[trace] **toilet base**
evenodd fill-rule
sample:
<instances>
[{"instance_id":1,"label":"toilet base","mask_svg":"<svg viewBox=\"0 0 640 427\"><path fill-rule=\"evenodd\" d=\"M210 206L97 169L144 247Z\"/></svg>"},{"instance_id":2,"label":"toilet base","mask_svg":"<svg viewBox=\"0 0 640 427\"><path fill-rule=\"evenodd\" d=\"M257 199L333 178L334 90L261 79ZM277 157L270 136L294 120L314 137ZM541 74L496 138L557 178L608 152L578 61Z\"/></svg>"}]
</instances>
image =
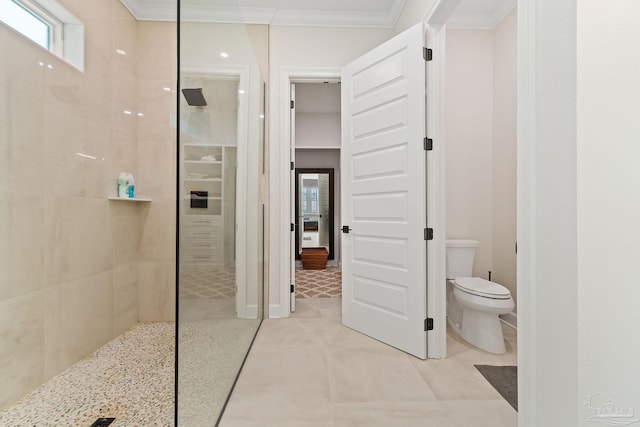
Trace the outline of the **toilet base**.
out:
<instances>
[{"instance_id":1,"label":"toilet base","mask_svg":"<svg viewBox=\"0 0 640 427\"><path fill-rule=\"evenodd\" d=\"M461 327L458 332L462 338L477 347L488 352L496 354L504 354L506 351L501 325L497 314L480 312L469 308L463 308L463 318Z\"/></svg>"},{"instance_id":2,"label":"toilet base","mask_svg":"<svg viewBox=\"0 0 640 427\"><path fill-rule=\"evenodd\" d=\"M451 319L460 326L452 325L462 338L471 344L485 351L496 354L504 354L506 351L499 315L508 313L512 311L514 307L514 303L512 298L504 299L492 299L470 294L455 288L453 291L453 298L457 304L460 312L459 319Z\"/></svg>"}]
</instances>

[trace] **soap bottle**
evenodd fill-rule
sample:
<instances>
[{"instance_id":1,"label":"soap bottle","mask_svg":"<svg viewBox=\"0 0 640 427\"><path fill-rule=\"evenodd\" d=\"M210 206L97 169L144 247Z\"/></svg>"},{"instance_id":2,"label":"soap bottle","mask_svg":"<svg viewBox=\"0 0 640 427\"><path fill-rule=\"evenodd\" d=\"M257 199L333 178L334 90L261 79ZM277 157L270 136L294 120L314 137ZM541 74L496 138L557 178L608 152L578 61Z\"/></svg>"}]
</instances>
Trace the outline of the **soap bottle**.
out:
<instances>
[{"instance_id":1,"label":"soap bottle","mask_svg":"<svg viewBox=\"0 0 640 427\"><path fill-rule=\"evenodd\" d=\"M121 172L118 178L118 197L120 198L124 198L128 197L127 190L128 192L128 184L129 178L127 173L123 172Z\"/></svg>"},{"instance_id":2,"label":"soap bottle","mask_svg":"<svg viewBox=\"0 0 640 427\"><path fill-rule=\"evenodd\" d=\"M128 174L128 197L131 198L135 198L135 182L134 178L132 174Z\"/></svg>"}]
</instances>

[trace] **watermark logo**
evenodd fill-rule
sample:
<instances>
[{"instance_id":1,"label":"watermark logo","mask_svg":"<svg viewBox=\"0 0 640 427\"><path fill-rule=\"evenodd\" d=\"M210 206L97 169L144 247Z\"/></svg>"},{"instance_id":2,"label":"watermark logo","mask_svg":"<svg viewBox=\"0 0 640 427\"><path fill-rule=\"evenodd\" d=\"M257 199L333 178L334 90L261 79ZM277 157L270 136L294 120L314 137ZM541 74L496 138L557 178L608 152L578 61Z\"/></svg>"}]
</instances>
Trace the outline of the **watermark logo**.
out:
<instances>
[{"instance_id":1,"label":"watermark logo","mask_svg":"<svg viewBox=\"0 0 640 427\"><path fill-rule=\"evenodd\" d=\"M620 404L606 397L600 393L596 393L587 396L584 404L590 412L591 416L587 418L587 422L598 422L604 424L618 426L623 426L633 424L639 422L640 420L634 416L634 412L633 408L627 408Z\"/></svg>"}]
</instances>

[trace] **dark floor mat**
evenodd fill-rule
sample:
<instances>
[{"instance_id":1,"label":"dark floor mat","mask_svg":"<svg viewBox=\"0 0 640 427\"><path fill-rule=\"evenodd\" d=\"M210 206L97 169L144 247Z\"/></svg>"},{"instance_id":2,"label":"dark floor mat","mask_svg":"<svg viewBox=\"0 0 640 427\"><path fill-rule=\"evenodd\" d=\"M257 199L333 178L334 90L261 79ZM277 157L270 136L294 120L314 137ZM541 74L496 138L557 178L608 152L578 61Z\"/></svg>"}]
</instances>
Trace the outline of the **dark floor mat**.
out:
<instances>
[{"instance_id":1,"label":"dark floor mat","mask_svg":"<svg viewBox=\"0 0 640 427\"><path fill-rule=\"evenodd\" d=\"M517 411L518 409L518 395L517 372L517 366L502 366L480 365L474 365L478 370L509 404Z\"/></svg>"}]
</instances>

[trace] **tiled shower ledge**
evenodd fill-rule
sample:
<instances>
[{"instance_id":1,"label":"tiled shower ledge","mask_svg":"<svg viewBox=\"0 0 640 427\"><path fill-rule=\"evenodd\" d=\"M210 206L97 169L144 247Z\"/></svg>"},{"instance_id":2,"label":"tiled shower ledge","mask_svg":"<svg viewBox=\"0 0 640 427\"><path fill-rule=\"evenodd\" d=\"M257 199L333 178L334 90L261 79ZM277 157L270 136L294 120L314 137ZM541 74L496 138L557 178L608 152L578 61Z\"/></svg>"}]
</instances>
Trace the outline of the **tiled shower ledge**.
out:
<instances>
[{"instance_id":1,"label":"tiled shower ledge","mask_svg":"<svg viewBox=\"0 0 640 427\"><path fill-rule=\"evenodd\" d=\"M119 197L109 197L108 200L117 201L137 202L150 202L153 200L152 199L144 197L129 198Z\"/></svg>"}]
</instances>

